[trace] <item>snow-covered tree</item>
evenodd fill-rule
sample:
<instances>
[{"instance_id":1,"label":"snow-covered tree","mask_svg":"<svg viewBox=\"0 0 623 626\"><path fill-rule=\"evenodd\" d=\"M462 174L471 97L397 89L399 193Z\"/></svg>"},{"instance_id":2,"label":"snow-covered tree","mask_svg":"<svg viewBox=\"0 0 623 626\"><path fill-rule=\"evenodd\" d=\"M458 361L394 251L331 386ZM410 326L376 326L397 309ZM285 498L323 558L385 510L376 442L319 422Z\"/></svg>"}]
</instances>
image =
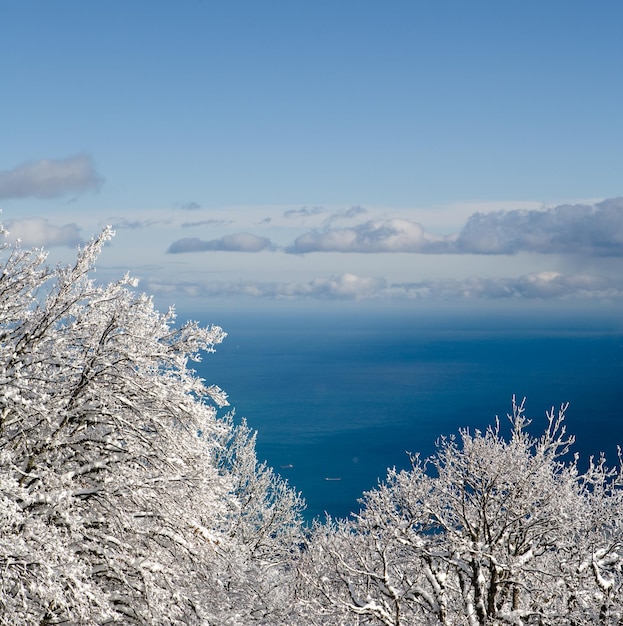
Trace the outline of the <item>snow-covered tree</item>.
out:
<instances>
[{"instance_id":1,"label":"snow-covered tree","mask_svg":"<svg viewBox=\"0 0 623 626\"><path fill-rule=\"evenodd\" d=\"M566 436L563 421L565 408L548 414L549 426L539 439L529 436L523 406L513 403L512 433L508 442L502 437L499 423L484 433L461 430L460 442L453 438L439 440L436 454L424 462L413 456L411 471L390 470L385 482L363 496L361 512L351 520L330 521L316 527L301 571L312 592L304 604L321 624L382 624L389 626L412 624L476 625L513 624L620 624L623 617L623 474L606 468L604 461L592 462L586 473L578 473L577 461L563 462L574 439Z\"/></svg>"},{"instance_id":2,"label":"snow-covered tree","mask_svg":"<svg viewBox=\"0 0 623 626\"><path fill-rule=\"evenodd\" d=\"M229 475L232 483L230 506L228 533L235 540L239 553L245 561L232 563L229 586L239 599L238 605L248 607L248 612L244 616L243 624L260 623L272 626L279 624L293 624L293 604L298 596L296 572L296 565L300 557L300 549L304 542L302 512L305 505L300 495L293 489L264 462L258 462L256 454L256 432L251 430L244 419L241 424L229 430L229 437L218 456L218 466ZM230 424L234 418L231 413L227 418Z\"/></svg>"},{"instance_id":3,"label":"snow-covered tree","mask_svg":"<svg viewBox=\"0 0 623 626\"><path fill-rule=\"evenodd\" d=\"M79 252L75 266L49 269L43 252L3 246L0 294L0 624L104 623L187 624L251 623L254 598L239 593L252 562L258 582L284 565L268 554L274 544L284 553L281 524L296 524L300 503L276 477L270 476L273 500L255 501L252 522L245 510L253 498L243 492L242 482L261 481L267 470L256 463L245 467L242 479L238 460L225 468L223 449L231 439L240 440L230 420L217 419L216 407L226 405L226 395L216 386L206 387L187 365L203 351L211 351L226 336L220 327L201 328L194 322L175 329L173 312L158 314L150 298L133 290L135 283L128 277L101 287L91 278L94 262L112 232L109 228ZM248 535L253 524L258 538L252 545ZM281 495L291 499L282 507Z\"/></svg>"},{"instance_id":4,"label":"snow-covered tree","mask_svg":"<svg viewBox=\"0 0 623 626\"><path fill-rule=\"evenodd\" d=\"M623 460L619 451L619 469L608 468L603 457L598 460L591 459L587 471L578 477L579 503L576 516L572 543L567 543L567 550L556 554L557 564L563 572L562 578L570 616L569 623L580 625L585 623L614 624L621 625L623 621Z\"/></svg>"}]
</instances>

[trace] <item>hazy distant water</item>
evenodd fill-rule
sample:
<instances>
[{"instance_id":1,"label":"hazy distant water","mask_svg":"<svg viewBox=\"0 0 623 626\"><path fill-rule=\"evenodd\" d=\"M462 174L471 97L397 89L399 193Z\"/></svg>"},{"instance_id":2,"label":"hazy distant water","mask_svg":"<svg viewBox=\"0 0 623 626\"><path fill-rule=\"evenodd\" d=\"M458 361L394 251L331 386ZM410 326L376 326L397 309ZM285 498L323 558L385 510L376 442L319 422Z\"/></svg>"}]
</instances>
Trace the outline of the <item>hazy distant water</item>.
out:
<instances>
[{"instance_id":1,"label":"hazy distant water","mask_svg":"<svg viewBox=\"0 0 623 626\"><path fill-rule=\"evenodd\" d=\"M244 416L258 432L258 454L302 492L307 501L309 518L327 512L342 517L357 508L357 498L384 477L388 466L407 467L407 451L429 456L439 435L456 433L460 427L485 429L499 414L505 421L512 395L527 397L527 413L533 420L535 435L545 427L545 410L569 400L567 430L577 436L576 448L584 458L604 450L614 464L617 444L623 444L623 331L603 324L571 319L524 319L518 316L446 315L410 316L394 314L338 314L259 314L222 314L204 321L221 324L229 334L223 345L196 368L201 376L227 390L238 417Z\"/></svg>"}]
</instances>

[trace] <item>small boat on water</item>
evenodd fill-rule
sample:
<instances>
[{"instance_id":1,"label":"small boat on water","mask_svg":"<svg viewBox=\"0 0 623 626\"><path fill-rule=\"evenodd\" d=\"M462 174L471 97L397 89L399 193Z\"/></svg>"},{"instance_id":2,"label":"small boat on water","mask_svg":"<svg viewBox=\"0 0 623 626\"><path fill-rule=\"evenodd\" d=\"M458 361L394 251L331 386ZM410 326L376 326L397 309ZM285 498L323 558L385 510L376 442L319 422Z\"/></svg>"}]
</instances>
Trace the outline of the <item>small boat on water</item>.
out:
<instances>
[{"instance_id":1,"label":"small boat on water","mask_svg":"<svg viewBox=\"0 0 623 626\"><path fill-rule=\"evenodd\" d=\"M340 481L343 479L340 477L325 477L324 481Z\"/></svg>"},{"instance_id":2,"label":"small boat on water","mask_svg":"<svg viewBox=\"0 0 623 626\"><path fill-rule=\"evenodd\" d=\"M292 469L294 467L293 464L287 464L286 465L282 465L281 464L280 469Z\"/></svg>"}]
</instances>

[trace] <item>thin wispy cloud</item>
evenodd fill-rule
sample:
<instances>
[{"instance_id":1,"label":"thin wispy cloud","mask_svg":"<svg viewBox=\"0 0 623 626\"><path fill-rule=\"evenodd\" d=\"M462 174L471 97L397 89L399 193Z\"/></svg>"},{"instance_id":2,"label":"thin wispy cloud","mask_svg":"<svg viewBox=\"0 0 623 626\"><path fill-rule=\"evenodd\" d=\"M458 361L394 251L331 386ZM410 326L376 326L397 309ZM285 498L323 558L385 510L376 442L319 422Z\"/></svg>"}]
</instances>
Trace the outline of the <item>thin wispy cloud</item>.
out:
<instances>
[{"instance_id":1,"label":"thin wispy cloud","mask_svg":"<svg viewBox=\"0 0 623 626\"><path fill-rule=\"evenodd\" d=\"M26 163L9 170L0 171L0 198L6 199L29 198L49 198L81 193L98 189L104 181L98 173L90 156L83 154L74 156L62 159L45 159Z\"/></svg>"},{"instance_id":2,"label":"thin wispy cloud","mask_svg":"<svg viewBox=\"0 0 623 626\"><path fill-rule=\"evenodd\" d=\"M195 228L205 226L221 226L231 222L231 220L217 219L207 219L203 220L189 222L184 222L180 224L180 228Z\"/></svg>"},{"instance_id":3,"label":"thin wispy cloud","mask_svg":"<svg viewBox=\"0 0 623 626\"><path fill-rule=\"evenodd\" d=\"M287 218L304 218L318 215L324 213L325 209L322 207L314 206L316 207L304 207L297 209L291 209L284 212L283 216Z\"/></svg>"},{"instance_id":4,"label":"thin wispy cloud","mask_svg":"<svg viewBox=\"0 0 623 626\"><path fill-rule=\"evenodd\" d=\"M330 225L333 221L354 219L366 214L370 211L360 206L353 206L349 208L341 211L337 211L332 213L327 220L327 225Z\"/></svg>"},{"instance_id":5,"label":"thin wispy cloud","mask_svg":"<svg viewBox=\"0 0 623 626\"><path fill-rule=\"evenodd\" d=\"M112 225L115 230L127 229L131 230L135 230L149 228L154 226L168 223L168 220L148 219L139 219L133 220L122 218L112 220Z\"/></svg>"},{"instance_id":6,"label":"thin wispy cloud","mask_svg":"<svg viewBox=\"0 0 623 626\"><path fill-rule=\"evenodd\" d=\"M85 242L80 234L80 228L74 223L67 224L60 226L52 224L47 219L36 217L17 220L9 220L2 224L8 232L6 239L10 242L15 242L19 240L24 247L68 247L73 248Z\"/></svg>"},{"instance_id":7,"label":"thin wispy cloud","mask_svg":"<svg viewBox=\"0 0 623 626\"><path fill-rule=\"evenodd\" d=\"M191 202L187 202L180 205L179 208L185 211L196 211L202 208L200 204L196 202L192 201Z\"/></svg>"},{"instance_id":8,"label":"thin wispy cloud","mask_svg":"<svg viewBox=\"0 0 623 626\"><path fill-rule=\"evenodd\" d=\"M211 251L246 252L259 252L274 249L272 242L267 238L258 236L248 233L236 233L216 239L206 241L198 238L183 238L173 242L167 251L169 254L192 253Z\"/></svg>"}]
</instances>

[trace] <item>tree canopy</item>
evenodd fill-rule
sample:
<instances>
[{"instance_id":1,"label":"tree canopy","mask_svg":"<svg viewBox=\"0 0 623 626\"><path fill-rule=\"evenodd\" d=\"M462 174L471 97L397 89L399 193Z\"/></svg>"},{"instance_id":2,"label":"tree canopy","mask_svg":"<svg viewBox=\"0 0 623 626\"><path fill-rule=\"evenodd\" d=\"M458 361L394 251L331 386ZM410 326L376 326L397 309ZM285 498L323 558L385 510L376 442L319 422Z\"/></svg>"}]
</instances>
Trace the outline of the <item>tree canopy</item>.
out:
<instances>
[{"instance_id":1,"label":"tree canopy","mask_svg":"<svg viewBox=\"0 0 623 626\"><path fill-rule=\"evenodd\" d=\"M249 451L243 459L242 446L230 447L228 464L223 451L231 438L238 442L247 432L235 433L232 419L218 419L216 408L227 404L226 396L218 387L205 385L188 366L202 352L211 352L226 336L220 327L201 328L193 322L174 329L174 312L157 313L150 298L134 291L135 282L128 277L101 287L91 277L94 262L112 232L108 229L79 252L75 266L48 269L42 251L6 247L0 282L0 492L2 521L0 531L0 611L5 623L100 623L133 621L139 623L227 623L222 614L240 615L258 608L244 574L253 564L263 570L279 565L267 544L280 533L269 533L270 523L264 517L287 502L289 507L278 520L290 530L298 528L302 501L272 474L268 475ZM251 542L251 525L265 539ZM256 571L253 582L263 580Z\"/></svg>"},{"instance_id":2,"label":"tree canopy","mask_svg":"<svg viewBox=\"0 0 623 626\"><path fill-rule=\"evenodd\" d=\"M563 422L566 407L548 413L548 427L540 439L529 436L523 405L513 402L510 440L503 439L499 422L485 432L462 430L459 438L440 439L435 455L423 461L414 455L410 471L389 470L386 481L364 495L361 511L351 520L340 520L317 526L306 560L309 564L308 584L319 590L312 601L318 603L325 624L368 623L396 626L404 624L483 625L492 624L619 624L622 618L623 594L623 477L620 470L607 469L604 458L591 462L585 474L578 471L577 458L564 462L574 438L567 436Z\"/></svg>"},{"instance_id":3,"label":"tree canopy","mask_svg":"<svg viewBox=\"0 0 623 626\"><path fill-rule=\"evenodd\" d=\"M256 432L226 412L227 394L197 377L191 364L213 350L227 335L218 325L204 328L193 322L176 327L174 311L160 314L128 275L105 286L94 281L94 263L112 233L109 228L79 251L75 265L49 268L43 251L2 245L0 284L0 624L213 624L444 625L448 626L602 624L623 624L623 476L620 463L611 469L603 458L591 459L585 471L580 471L564 421L566 406L548 412L546 429L540 437L530 435L523 402L513 403L508 425L498 422L484 432L462 430L457 437L439 439L436 452L428 460L412 455L410 470L389 470L386 479L362 496L360 510L347 519L316 520L310 528L302 523L303 498L255 455Z\"/></svg>"}]
</instances>

